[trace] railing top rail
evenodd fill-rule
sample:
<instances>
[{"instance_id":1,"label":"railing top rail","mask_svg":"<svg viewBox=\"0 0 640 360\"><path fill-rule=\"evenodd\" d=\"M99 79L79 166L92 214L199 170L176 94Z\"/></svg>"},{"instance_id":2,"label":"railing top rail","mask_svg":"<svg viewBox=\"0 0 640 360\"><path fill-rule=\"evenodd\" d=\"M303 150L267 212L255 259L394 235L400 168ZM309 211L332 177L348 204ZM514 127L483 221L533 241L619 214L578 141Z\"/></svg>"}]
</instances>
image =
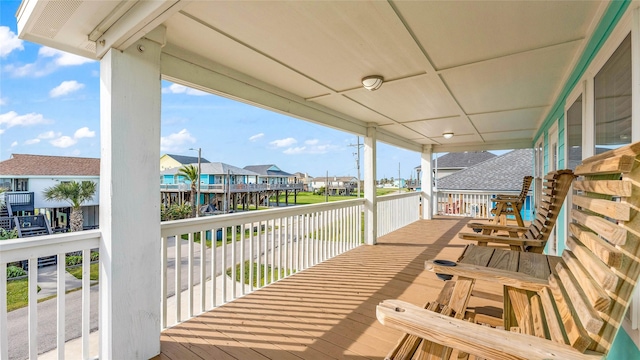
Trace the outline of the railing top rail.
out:
<instances>
[{"instance_id":1,"label":"railing top rail","mask_svg":"<svg viewBox=\"0 0 640 360\"><path fill-rule=\"evenodd\" d=\"M30 238L25 238L6 240L0 240L0 263L7 263L15 261L52 255L58 253L76 251L82 249L99 247L101 235L101 230L92 230L68 233L38 236Z\"/></svg>"},{"instance_id":2,"label":"railing top rail","mask_svg":"<svg viewBox=\"0 0 640 360\"><path fill-rule=\"evenodd\" d=\"M421 192L405 192L404 193L400 193L390 194L376 197L378 202L390 201L395 199L402 198L419 197L421 194Z\"/></svg>"},{"instance_id":3,"label":"railing top rail","mask_svg":"<svg viewBox=\"0 0 640 360\"><path fill-rule=\"evenodd\" d=\"M324 211L329 210L364 205L365 199L355 199L308 205L297 205L284 208L219 215L179 220L167 221L161 223L161 232L163 237L192 232L211 230L210 229L262 221L277 218Z\"/></svg>"},{"instance_id":4,"label":"railing top rail","mask_svg":"<svg viewBox=\"0 0 640 360\"><path fill-rule=\"evenodd\" d=\"M508 194L513 194L517 195L521 192L520 191L510 190L493 190L489 191L485 190L438 190L435 192L442 194L476 194L485 195Z\"/></svg>"}]
</instances>

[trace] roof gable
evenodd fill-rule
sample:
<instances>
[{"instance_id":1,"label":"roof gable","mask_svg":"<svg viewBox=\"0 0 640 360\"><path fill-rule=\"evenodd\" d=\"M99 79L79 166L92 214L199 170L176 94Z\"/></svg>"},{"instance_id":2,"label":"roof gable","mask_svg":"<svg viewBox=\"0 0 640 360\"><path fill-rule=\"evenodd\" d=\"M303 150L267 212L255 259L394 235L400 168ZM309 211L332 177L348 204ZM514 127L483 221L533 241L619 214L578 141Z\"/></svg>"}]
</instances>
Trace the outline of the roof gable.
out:
<instances>
[{"instance_id":1,"label":"roof gable","mask_svg":"<svg viewBox=\"0 0 640 360\"><path fill-rule=\"evenodd\" d=\"M283 171L274 164L270 164L266 165L253 165L245 166L244 169L252 171L262 176L275 176L288 177L293 175L284 171Z\"/></svg>"},{"instance_id":2,"label":"roof gable","mask_svg":"<svg viewBox=\"0 0 640 360\"><path fill-rule=\"evenodd\" d=\"M176 154L165 154L164 156L170 157L171 158L183 165L195 163L198 163L198 157L196 156L174 155ZM201 163L211 163L207 159L200 157Z\"/></svg>"},{"instance_id":3,"label":"roof gable","mask_svg":"<svg viewBox=\"0 0 640 360\"><path fill-rule=\"evenodd\" d=\"M59 156L37 155L21 154L13 154L10 159L0 162L0 175L29 176L100 176L100 158L94 158L71 157Z\"/></svg>"},{"instance_id":4,"label":"roof gable","mask_svg":"<svg viewBox=\"0 0 640 360\"><path fill-rule=\"evenodd\" d=\"M520 149L514 150L503 155L495 157L473 166L459 171L453 174L445 176L438 180L438 189L457 190L498 191L521 191L523 176L532 175L533 171L533 149Z\"/></svg>"}]
</instances>

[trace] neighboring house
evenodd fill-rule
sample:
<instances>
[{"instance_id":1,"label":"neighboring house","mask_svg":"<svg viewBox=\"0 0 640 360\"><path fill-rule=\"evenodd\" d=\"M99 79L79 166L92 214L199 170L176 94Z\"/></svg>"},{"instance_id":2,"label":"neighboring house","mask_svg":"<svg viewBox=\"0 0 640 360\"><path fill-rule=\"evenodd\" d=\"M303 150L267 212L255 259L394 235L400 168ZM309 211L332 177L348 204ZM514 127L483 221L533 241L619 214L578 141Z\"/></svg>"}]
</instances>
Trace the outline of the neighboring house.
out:
<instances>
[{"instance_id":1,"label":"neighboring house","mask_svg":"<svg viewBox=\"0 0 640 360\"><path fill-rule=\"evenodd\" d=\"M9 203L11 197L25 199L31 199L27 202L21 200L22 206L13 206L14 215L45 214L53 228L67 228L69 224L69 218L71 210L69 203L62 201L58 202L45 200L43 194L44 190L61 182L80 181L92 181L99 185L100 181L100 158L88 158L56 156L13 154L10 159L0 162L0 187L7 189L6 198ZM85 227L97 227L99 222L99 188L91 201L85 202L82 206Z\"/></svg>"},{"instance_id":2,"label":"neighboring house","mask_svg":"<svg viewBox=\"0 0 640 360\"><path fill-rule=\"evenodd\" d=\"M497 194L511 194L516 195L520 193L524 177L533 174L533 149L520 149L503 154L439 179L437 191L438 212L442 214L450 214L474 216L487 216L493 205L490 199ZM532 196L528 196L523 207L523 219L530 220L533 206ZM529 193L534 193L532 188Z\"/></svg>"},{"instance_id":3,"label":"neighboring house","mask_svg":"<svg viewBox=\"0 0 640 360\"><path fill-rule=\"evenodd\" d=\"M258 183L267 184L293 184L296 182L289 182L289 180L293 175L282 170L275 165L271 164L269 165L253 165L245 166L244 169L254 172L259 174Z\"/></svg>"},{"instance_id":4,"label":"neighboring house","mask_svg":"<svg viewBox=\"0 0 640 360\"><path fill-rule=\"evenodd\" d=\"M312 180L313 182L313 177L309 176L307 173L297 172L288 178L288 182L291 184L292 183L297 183L302 184L302 190L305 191L313 191L313 188L311 186Z\"/></svg>"},{"instance_id":5,"label":"neighboring house","mask_svg":"<svg viewBox=\"0 0 640 360\"><path fill-rule=\"evenodd\" d=\"M255 199L249 195L265 189L258 189L254 186L258 181L258 174L238 167L220 162L207 162L201 163L200 186L200 198L198 202L201 206L211 205L209 209L213 211L230 211L230 205L242 204L245 209ZM190 201L191 182L178 172L181 169L182 165L161 171L161 192L162 200L165 205ZM197 166L197 162L191 165ZM232 205L232 209L237 208Z\"/></svg>"},{"instance_id":6,"label":"neighboring house","mask_svg":"<svg viewBox=\"0 0 640 360\"><path fill-rule=\"evenodd\" d=\"M169 154L165 154L160 157L160 171L172 168L176 168L180 167L184 165L193 164L197 165L198 161L198 156L189 156ZM200 163L202 164L210 162L206 159L202 157Z\"/></svg>"},{"instance_id":7,"label":"neighboring house","mask_svg":"<svg viewBox=\"0 0 640 360\"><path fill-rule=\"evenodd\" d=\"M332 177L315 177L311 183L312 188L315 190L319 189L323 187L327 188L329 195L339 195L350 196L352 191L357 191L357 178L352 176L334 176Z\"/></svg>"},{"instance_id":8,"label":"neighboring house","mask_svg":"<svg viewBox=\"0 0 640 360\"><path fill-rule=\"evenodd\" d=\"M450 175L459 171L478 164L490 159L495 158L497 155L487 151L466 151L464 152L451 152L438 157L433 160L432 163L435 179L439 179L445 176ZM416 171L416 180L407 181L407 184L410 189L420 188L421 170L421 165L414 168Z\"/></svg>"}]
</instances>

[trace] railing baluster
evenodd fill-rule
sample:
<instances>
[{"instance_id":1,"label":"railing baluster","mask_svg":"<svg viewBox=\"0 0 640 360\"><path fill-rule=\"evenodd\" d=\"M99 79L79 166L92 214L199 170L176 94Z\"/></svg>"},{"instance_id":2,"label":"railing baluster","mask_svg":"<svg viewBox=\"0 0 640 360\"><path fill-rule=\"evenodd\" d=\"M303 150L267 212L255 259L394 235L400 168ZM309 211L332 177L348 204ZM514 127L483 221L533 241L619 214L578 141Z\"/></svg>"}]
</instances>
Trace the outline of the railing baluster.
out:
<instances>
[{"instance_id":1,"label":"railing baluster","mask_svg":"<svg viewBox=\"0 0 640 360\"><path fill-rule=\"evenodd\" d=\"M227 226L224 226L222 230L222 243L221 266L221 273L222 285L221 283L222 299L221 304L227 303L227 278L226 274L227 262Z\"/></svg>"},{"instance_id":2,"label":"railing baluster","mask_svg":"<svg viewBox=\"0 0 640 360\"><path fill-rule=\"evenodd\" d=\"M65 253L57 253L57 294L56 298L57 308L57 355L59 360L64 359L65 353L65 302L66 298L65 294L66 286L65 278L66 268L66 258ZM87 263L89 259L83 258L83 263Z\"/></svg>"},{"instance_id":3,"label":"railing baluster","mask_svg":"<svg viewBox=\"0 0 640 360\"><path fill-rule=\"evenodd\" d=\"M270 221L271 227L271 262L270 267L271 271L270 282L268 283L272 283L274 282L275 270L274 268L275 264L275 233L276 229L275 228L275 219L271 219Z\"/></svg>"},{"instance_id":4,"label":"railing baluster","mask_svg":"<svg viewBox=\"0 0 640 360\"><path fill-rule=\"evenodd\" d=\"M216 273L217 271L216 262L218 250L217 241L218 228L211 228L212 236L212 240L211 263L211 308L215 308L217 304L217 278Z\"/></svg>"},{"instance_id":5,"label":"railing baluster","mask_svg":"<svg viewBox=\"0 0 640 360\"><path fill-rule=\"evenodd\" d=\"M37 359L38 355L37 342L38 329L37 328L37 281L38 269L37 258L28 258L28 317L29 325L28 323L29 339L29 359Z\"/></svg>"},{"instance_id":6,"label":"railing baluster","mask_svg":"<svg viewBox=\"0 0 640 360\"><path fill-rule=\"evenodd\" d=\"M161 319L161 324L163 330L168 327L167 320L167 269L168 265L167 254L167 250L168 244L167 237L162 237L161 240L161 296L161 312L162 310Z\"/></svg>"},{"instance_id":7,"label":"railing baluster","mask_svg":"<svg viewBox=\"0 0 640 360\"><path fill-rule=\"evenodd\" d=\"M241 295L245 295L245 283L244 285L245 274L245 230L246 224L241 224L240 227L241 234L240 237L240 262L239 260L240 268L240 277Z\"/></svg>"},{"instance_id":8,"label":"railing baluster","mask_svg":"<svg viewBox=\"0 0 640 360\"><path fill-rule=\"evenodd\" d=\"M260 287L264 286L268 284L268 255L269 251L268 246L268 236L270 231L269 228L269 222L266 220L264 220L264 227L265 229L263 235L263 264L262 268L263 276L263 282Z\"/></svg>"},{"instance_id":9,"label":"railing baluster","mask_svg":"<svg viewBox=\"0 0 640 360\"><path fill-rule=\"evenodd\" d=\"M278 224L278 242L277 247L278 251L277 262L277 269L276 280L280 280L281 276L281 272L283 268L282 260L283 256L283 247L284 245L283 240L286 241L286 239L283 239L283 229L286 237L286 230L283 228L282 223L282 217L279 217L277 222ZM286 221L285 219L285 223L286 225Z\"/></svg>"},{"instance_id":10,"label":"railing baluster","mask_svg":"<svg viewBox=\"0 0 640 360\"><path fill-rule=\"evenodd\" d=\"M82 341L82 358L85 360L89 359L90 355L90 346L89 342L90 326L90 276L91 254L91 249L84 249L83 252L82 277Z\"/></svg>"},{"instance_id":11,"label":"railing baluster","mask_svg":"<svg viewBox=\"0 0 640 360\"><path fill-rule=\"evenodd\" d=\"M181 234L177 234L174 238L175 238L175 275L175 296L176 312L176 321L177 323L181 322L181 294L182 290L181 287L182 283L181 274L181 261L182 257L181 250Z\"/></svg>"},{"instance_id":12,"label":"railing baluster","mask_svg":"<svg viewBox=\"0 0 640 360\"><path fill-rule=\"evenodd\" d=\"M187 273L188 281L188 314L189 318L193 318L194 296L193 298L194 268L194 251L193 247L194 241L194 233L189 231L188 238L188 275ZM201 242L204 240L200 238Z\"/></svg>"},{"instance_id":13,"label":"railing baluster","mask_svg":"<svg viewBox=\"0 0 640 360\"><path fill-rule=\"evenodd\" d=\"M7 264L3 262L0 262L0 359L8 359L8 335L7 312Z\"/></svg>"},{"instance_id":14,"label":"railing baluster","mask_svg":"<svg viewBox=\"0 0 640 360\"><path fill-rule=\"evenodd\" d=\"M200 304L200 313L205 312L206 304L206 251L207 247L206 246L206 231L199 231L201 241L200 242ZM211 242L214 244L216 242Z\"/></svg>"},{"instance_id":15,"label":"railing baluster","mask_svg":"<svg viewBox=\"0 0 640 360\"><path fill-rule=\"evenodd\" d=\"M231 299L235 299L237 296L237 290L236 283L237 285L236 274L236 269L237 259L236 255L237 235L237 231L238 227L235 225L231 227L232 231L231 238L231 260L230 264L231 272L231 289L232 294Z\"/></svg>"},{"instance_id":16,"label":"railing baluster","mask_svg":"<svg viewBox=\"0 0 640 360\"><path fill-rule=\"evenodd\" d=\"M254 268L255 264L254 259L254 222L250 222L249 245L249 260L248 258L249 264L249 290L251 293L254 289L253 281L254 283Z\"/></svg>"}]
</instances>

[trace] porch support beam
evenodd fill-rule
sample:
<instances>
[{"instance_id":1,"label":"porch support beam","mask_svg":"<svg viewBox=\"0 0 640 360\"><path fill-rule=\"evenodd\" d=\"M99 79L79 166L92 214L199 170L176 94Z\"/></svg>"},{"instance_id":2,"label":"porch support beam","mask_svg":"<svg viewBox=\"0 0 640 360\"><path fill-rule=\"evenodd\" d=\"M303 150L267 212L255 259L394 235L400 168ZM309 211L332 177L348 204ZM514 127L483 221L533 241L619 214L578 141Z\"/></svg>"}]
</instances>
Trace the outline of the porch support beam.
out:
<instances>
[{"instance_id":1,"label":"porch support beam","mask_svg":"<svg viewBox=\"0 0 640 360\"><path fill-rule=\"evenodd\" d=\"M100 62L101 159L100 196L100 226L102 237L100 243L100 306L99 315L101 359L133 359L150 358L160 353L160 295L160 185L158 161L160 157L160 109L161 99L160 60L161 44L147 39L140 39L124 51L110 49ZM164 28L154 29L154 35L163 35Z\"/></svg>"},{"instance_id":2,"label":"porch support beam","mask_svg":"<svg viewBox=\"0 0 640 360\"><path fill-rule=\"evenodd\" d=\"M376 183L376 175L377 171L376 160L376 155L377 129L374 125L367 128L367 134L364 139L364 184L365 206L365 243L368 245L375 245L377 240L377 206Z\"/></svg>"},{"instance_id":3,"label":"porch support beam","mask_svg":"<svg viewBox=\"0 0 640 360\"><path fill-rule=\"evenodd\" d=\"M426 220L431 220L433 217L433 170L433 150L431 145L424 145L421 155L421 168L422 170L421 175L422 209L422 218Z\"/></svg>"}]
</instances>

